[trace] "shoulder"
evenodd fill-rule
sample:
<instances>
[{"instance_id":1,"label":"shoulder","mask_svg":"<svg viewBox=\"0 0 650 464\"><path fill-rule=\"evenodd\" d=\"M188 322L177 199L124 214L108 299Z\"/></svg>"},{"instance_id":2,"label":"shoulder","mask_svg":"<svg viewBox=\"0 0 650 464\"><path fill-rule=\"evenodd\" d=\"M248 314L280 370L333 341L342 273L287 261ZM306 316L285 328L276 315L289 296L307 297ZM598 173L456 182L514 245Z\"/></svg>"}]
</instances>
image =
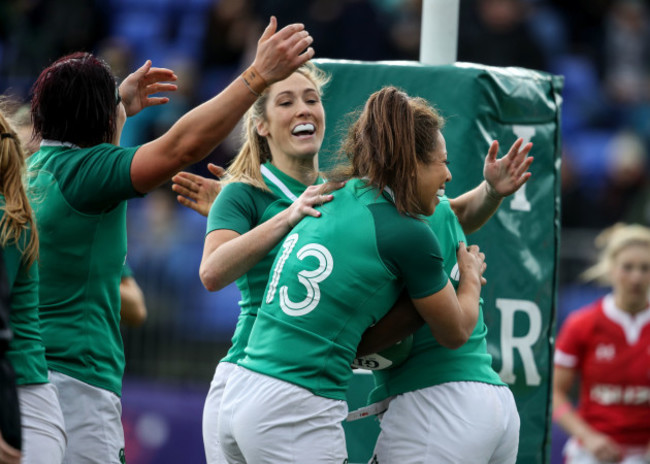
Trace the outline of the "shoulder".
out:
<instances>
[{"instance_id":1,"label":"shoulder","mask_svg":"<svg viewBox=\"0 0 650 464\"><path fill-rule=\"evenodd\" d=\"M593 302L574 311L568 315L565 324L579 325L596 322L603 314L602 307L604 298L599 298Z\"/></svg>"},{"instance_id":2,"label":"shoulder","mask_svg":"<svg viewBox=\"0 0 650 464\"><path fill-rule=\"evenodd\" d=\"M271 193L249 183L240 181L233 181L225 183L220 194L235 195L260 196L264 196L271 195Z\"/></svg>"},{"instance_id":3,"label":"shoulder","mask_svg":"<svg viewBox=\"0 0 650 464\"><path fill-rule=\"evenodd\" d=\"M564 339L578 337L580 334L587 335L591 333L598 322L603 316L602 305L603 299L601 298L570 313L567 317L559 331L559 338Z\"/></svg>"},{"instance_id":4,"label":"shoulder","mask_svg":"<svg viewBox=\"0 0 650 464\"><path fill-rule=\"evenodd\" d=\"M223 203L252 204L256 204L262 201L266 203L270 200L274 199L275 197L271 192L265 191L259 188L244 182L228 182L223 188L219 194L215 203L223 204Z\"/></svg>"}]
</instances>

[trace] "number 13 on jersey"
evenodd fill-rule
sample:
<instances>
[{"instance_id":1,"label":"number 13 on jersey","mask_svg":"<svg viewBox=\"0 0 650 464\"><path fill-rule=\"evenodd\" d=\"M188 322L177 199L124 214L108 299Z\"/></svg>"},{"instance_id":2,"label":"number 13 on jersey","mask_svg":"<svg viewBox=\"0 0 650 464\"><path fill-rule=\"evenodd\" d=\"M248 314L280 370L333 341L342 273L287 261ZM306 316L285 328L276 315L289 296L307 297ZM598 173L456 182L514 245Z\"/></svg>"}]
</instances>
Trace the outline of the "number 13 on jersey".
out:
<instances>
[{"instance_id":1,"label":"number 13 on jersey","mask_svg":"<svg viewBox=\"0 0 650 464\"><path fill-rule=\"evenodd\" d=\"M288 285L283 285L279 290L279 303L283 312L290 316L302 316L314 310L319 303L321 294L319 284L329 276L333 269L333 257L327 248L319 244L309 243L300 248L295 256L301 261L308 257L315 257L318 261L318 267L313 270L302 270L297 273L297 279L300 284L305 287L306 295L302 301L298 302L291 301L288 295ZM282 244L282 252L272 272L272 278L269 285L265 302L269 304L273 303L284 265L291 254L299 238L299 234L295 233L288 236Z\"/></svg>"}]
</instances>

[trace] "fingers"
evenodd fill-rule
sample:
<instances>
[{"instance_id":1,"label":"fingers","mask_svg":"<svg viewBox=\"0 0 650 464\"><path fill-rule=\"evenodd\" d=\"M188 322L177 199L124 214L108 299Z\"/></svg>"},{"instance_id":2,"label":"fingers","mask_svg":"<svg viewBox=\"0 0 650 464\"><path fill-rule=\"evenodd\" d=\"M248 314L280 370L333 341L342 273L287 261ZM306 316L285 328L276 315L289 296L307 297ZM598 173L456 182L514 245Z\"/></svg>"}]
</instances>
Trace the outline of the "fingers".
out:
<instances>
[{"instance_id":1,"label":"fingers","mask_svg":"<svg viewBox=\"0 0 650 464\"><path fill-rule=\"evenodd\" d=\"M148 97L146 100L146 106L153 106L165 104L169 102L169 98L167 97Z\"/></svg>"},{"instance_id":2,"label":"fingers","mask_svg":"<svg viewBox=\"0 0 650 464\"><path fill-rule=\"evenodd\" d=\"M296 68L302 65L311 59L315 54L315 50L311 47L309 47L305 52L301 54L296 57L293 63L294 64Z\"/></svg>"},{"instance_id":3,"label":"fingers","mask_svg":"<svg viewBox=\"0 0 650 464\"><path fill-rule=\"evenodd\" d=\"M267 40L272 37L275 33L277 29L277 20L275 16L271 16L270 19L269 24L268 24L258 42L262 42Z\"/></svg>"},{"instance_id":4,"label":"fingers","mask_svg":"<svg viewBox=\"0 0 650 464\"><path fill-rule=\"evenodd\" d=\"M172 177L173 182L180 187L191 190L198 193L199 188L199 184L200 176L187 172L179 172L179 173ZM174 188L174 185L171 187Z\"/></svg>"},{"instance_id":5,"label":"fingers","mask_svg":"<svg viewBox=\"0 0 650 464\"><path fill-rule=\"evenodd\" d=\"M311 37L307 31L301 31L301 32L292 36L289 42L289 49L292 56L298 56L302 57L309 54L311 49L311 54L313 57L313 50L310 46L313 42L313 37ZM307 49L304 53L300 53L306 49Z\"/></svg>"},{"instance_id":6,"label":"fingers","mask_svg":"<svg viewBox=\"0 0 650 464\"><path fill-rule=\"evenodd\" d=\"M276 33L274 39L281 41L291 38L298 33L302 32L305 28L304 24L300 23L294 23L286 26ZM276 30L277 28L277 21L276 23Z\"/></svg>"},{"instance_id":7,"label":"fingers","mask_svg":"<svg viewBox=\"0 0 650 464\"><path fill-rule=\"evenodd\" d=\"M525 161L532 148L533 144L529 142L528 144L527 144L521 149L516 152L515 153L513 157L513 165L517 165Z\"/></svg>"},{"instance_id":8,"label":"fingers","mask_svg":"<svg viewBox=\"0 0 650 464\"><path fill-rule=\"evenodd\" d=\"M173 184L172 186L172 190L176 193L183 196L183 197L190 198L194 200L196 200L198 197L196 192L189 188L178 184Z\"/></svg>"},{"instance_id":9,"label":"fingers","mask_svg":"<svg viewBox=\"0 0 650 464\"><path fill-rule=\"evenodd\" d=\"M216 164L210 163L207 165L208 169L215 177L219 178L223 177L226 173L226 171L223 167L215 165Z\"/></svg>"},{"instance_id":10,"label":"fingers","mask_svg":"<svg viewBox=\"0 0 650 464\"><path fill-rule=\"evenodd\" d=\"M506 157L512 158L512 159L516 158L516 157L519 152L521 145L523 142L523 138L518 138L513 144L510 149Z\"/></svg>"},{"instance_id":11,"label":"fingers","mask_svg":"<svg viewBox=\"0 0 650 464\"><path fill-rule=\"evenodd\" d=\"M150 83L162 81L176 81L178 78L176 74L171 69L163 68L151 67L146 74L146 82Z\"/></svg>"},{"instance_id":12,"label":"fingers","mask_svg":"<svg viewBox=\"0 0 650 464\"><path fill-rule=\"evenodd\" d=\"M176 84L157 83L149 85L145 88L146 95L150 95L156 93L163 92L176 91L178 87Z\"/></svg>"},{"instance_id":13,"label":"fingers","mask_svg":"<svg viewBox=\"0 0 650 464\"><path fill-rule=\"evenodd\" d=\"M514 174L515 177L519 177L523 175L528 170L532 163L534 159L533 157L527 157L521 164L516 167Z\"/></svg>"},{"instance_id":14,"label":"fingers","mask_svg":"<svg viewBox=\"0 0 650 464\"><path fill-rule=\"evenodd\" d=\"M179 194L176 198L178 202L182 205L191 209L201 214L203 214L199 207L198 208L198 204Z\"/></svg>"},{"instance_id":15,"label":"fingers","mask_svg":"<svg viewBox=\"0 0 650 464\"><path fill-rule=\"evenodd\" d=\"M147 74L147 73L150 69L152 65L152 64L151 60L146 60L144 64L133 73L134 74L139 76L137 77L141 77Z\"/></svg>"},{"instance_id":16,"label":"fingers","mask_svg":"<svg viewBox=\"0 0 650 464\"><path fill-rule=\"evenodd\" d=\"M495 162L497 157L499 146L499 145L498 141L494 140L491 144L486 158L487 158L488 162Z\"/></svg>"}]
</instances>

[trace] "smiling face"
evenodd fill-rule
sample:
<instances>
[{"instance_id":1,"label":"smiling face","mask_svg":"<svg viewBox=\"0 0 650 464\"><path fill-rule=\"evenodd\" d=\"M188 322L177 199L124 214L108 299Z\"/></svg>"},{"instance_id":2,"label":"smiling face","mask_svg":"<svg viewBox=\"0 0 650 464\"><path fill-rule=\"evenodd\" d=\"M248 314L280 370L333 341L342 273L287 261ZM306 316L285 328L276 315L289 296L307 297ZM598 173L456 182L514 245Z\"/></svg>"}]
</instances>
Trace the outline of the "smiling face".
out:
<instances>
[{"instance_id":1,"label":"smiling face","mask_svg":"<svg viewBox=\"0 0 650 464\"><path fill-rule=\"evenodd\" d=\"M257 123L257 132L267 140L275 164L286 158L295 158L311 160L319 151L323 140L325 128L325 115L320 96L314 83L300 73L293 73L289 78L273 84L269 89L265 119Z\"/></svg>"},{"instance_id":2,"label":"smiling face","mask_svg":"<svg viewBox=\"0 0 650 464\"><path fill-rule=\"evenodd\" d=\"M432 154L430 163L418 163L417 184L418 199L422 209L426 215L433 215L436 206L439 202L438 191L445 188L445 183L451 181L452 176L448 168L447 158L446 141L439 130L437 134L436 148Z\"/></svg>"}]
</instances>

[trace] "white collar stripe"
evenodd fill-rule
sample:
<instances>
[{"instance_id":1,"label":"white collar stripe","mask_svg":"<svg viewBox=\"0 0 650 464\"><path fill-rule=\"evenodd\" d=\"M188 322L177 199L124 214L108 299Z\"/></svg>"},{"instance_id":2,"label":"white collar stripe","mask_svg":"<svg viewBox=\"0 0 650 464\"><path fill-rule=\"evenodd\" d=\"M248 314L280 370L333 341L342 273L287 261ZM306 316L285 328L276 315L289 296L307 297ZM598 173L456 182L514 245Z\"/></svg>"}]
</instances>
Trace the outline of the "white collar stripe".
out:
<instances>
[{"instance_id":1,"label":"white collar stripe","mask_svg":"<svg viewBox=\"0 0 650 464\"><path fill-rule=\"evenodd\" d=\"M264 177L280 189L292 202L296 200L297 196L274 174L264 165L261 165L261 172Z\"/></svg>"},{"instance_id":2,"label":"white collar stripe","mask_svg":"<svg viewBox=\"0 0 650 464\"><path fill-rule=\"evenodd\" d=\"M603 299L603 310L606 316L611 320L621 326L625 334L626 339L629 345L637 344L644 326L650 323L650 307L633 316L627 313L616 306L613 295L610 293Z\"/></svg>"}]
</instances>

